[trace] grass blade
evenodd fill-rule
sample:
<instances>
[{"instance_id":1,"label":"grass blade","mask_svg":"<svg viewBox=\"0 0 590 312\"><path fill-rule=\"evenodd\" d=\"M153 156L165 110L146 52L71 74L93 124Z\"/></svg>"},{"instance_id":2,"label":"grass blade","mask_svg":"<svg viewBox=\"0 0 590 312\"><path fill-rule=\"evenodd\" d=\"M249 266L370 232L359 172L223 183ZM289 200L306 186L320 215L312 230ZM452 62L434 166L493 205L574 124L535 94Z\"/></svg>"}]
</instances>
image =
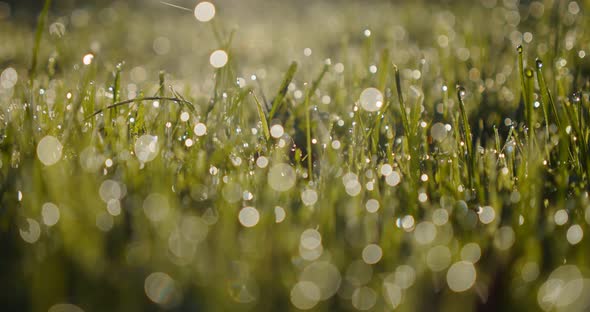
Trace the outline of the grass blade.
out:
<instances>
[{"instance_id":1,"label":"grass blade","mask_svg":"<svg viewBox=\"0 0 590 312\"><path fill-rule=\"evenodd\" d=\"M467 149L467 157L469 176L469 180L471 189L474 189L475 160L473 148L472 134L467 115L464 102L464 98L466 91L462 86L457 86L457 94L462 122L463 130L463 140L465 141L465 145Z\"/></svg>"},{"instance_id":2,"label":"grass blade","mask_svg":"<svg viewBox=\"0 0 590 312\"><path fill-rule=\"evenodd\" d=\"M282 82L278 92L274 99L272 103L272 107L268 117L269 122L273 118L276 112L280 107L288 90L289 85L293 79L296 72L298 68L298 62L292 62Z\"/></svg>"},{"instance_id":3,"label":"grass blade","mask_svg":"<svg viewBox=\"0 0 590 312\"><path fill-rule=\"evenodd\" d=\"M262 126L263 132L266 140L270 140L270 133L267 120L261 103L256 96L254 92L250 92L253 97L255 101L257 109Z\"/></svg>"},{"instance_id":4,"label":"grass blade","mask_svg":"<svg viewBox=\"0 0 590 312\"><path fill-rule=\"evenodd\" d=\"M313 82L310 88L307 93L305 100L304 106L305 112L306 140L307 146L307 157L308 171L309 179L313 182L313 167L311 133L311 124L310 109L309 105L311 100L311 96L314 94L322 80L329 68L329 64L326 63L323 68L321 72L318 76Z\"/></svg>"},{"instance_id":5,"label":"grass blade","mask_svg":"<svg viewBox=\"0 0 590 312\"><path fill-rule=\"evenodd\" d=\"M398 68L395 64L394 66L395 80L395 84L398 96L398 100L400 104L400 109L402 118L402 122L404 130L406 135L409 136L411 135L410 127L405 104L404 99L402 94L401 83L401 78L400 73Z\"/></svg>"},{"instance_id":6,"label":"grass blade","mask_svg":"<svg viewBox=\"0 0 590 312\"><path fill-rule=\"evenodd\" d=\"M106 110L110 110L122 106L136 102L149 101L163 101L163 100L175 102L176 103L185 104L190 107L193 107L192 103L180 98L168 97L146 97L142 98L137 98L123 101L115 103L102 109L97 110L92 114L84 118L87 120L98 115Z\"/></svg>"},{"instance_id":7,"label":"grass blade","mask_svg":"<svg viewBox=\"0 0 590 312\"><path fill-rule=\"evenodd\" d=\"M37 29L36 29L34 45L33 49L31 65L29 73L29 81L32 88L33 84L36 77L36 71L37 67L39 50L40 50L42 36L45 29L45 26L49 12L51 6L52 0L45 0L43 8L38 18Z\"/></svg>"}]
</instances>

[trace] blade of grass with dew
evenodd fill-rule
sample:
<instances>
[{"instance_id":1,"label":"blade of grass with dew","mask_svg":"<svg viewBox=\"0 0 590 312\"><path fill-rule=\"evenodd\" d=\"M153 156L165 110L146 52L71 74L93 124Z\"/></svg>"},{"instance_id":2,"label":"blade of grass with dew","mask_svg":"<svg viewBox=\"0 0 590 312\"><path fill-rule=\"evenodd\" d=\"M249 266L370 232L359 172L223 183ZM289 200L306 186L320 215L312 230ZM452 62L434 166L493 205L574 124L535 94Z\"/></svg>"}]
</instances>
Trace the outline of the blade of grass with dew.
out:
<instances>
[{"instance_id":1,"label":"blade of grass with dew","mask_svg":"<svg viewBox=\"0 0 590 312\"><path fill-rule=\"evenodd\" d=\"M559 127L558 117L555 110L554 104L551 99L551 96L547 87L545 83L542 71L543 64L541 60L537 58L535 62L535 66L538 84L541 92L541 99L540 101L543 112L544 117L546 126L545 128L546 132L546 140L549 140L550 138L549 128L551 124L551 119L549 118L548 107L549 105L552 106L553 112L555 114L555 118Z\"/></svg>"},{"instance_id":2,"label":"blade of grass with dew","mask_svg":"<svg viewBox=\"0 0 590 312\"><path fill-rule=\"evenodd\" d=\"M419 158L414 156L413 150L415 146L415 134L409 120L403 95L401 83L401 76L398 67L394 64L395 85L398 96L398 100L400 105L400 111L402 119L402 125L404 130L404 134L405 138L403 143L404 149L409 157L409 168L408 170L410 179L412 184L419 179Z\"/></svg>"},{"instance_id":3,"label":"blade of grass with dew","mask_svg":"<svg viewBox=\"0 0 590 312\"><path fill-rule=\"evenodd\" d=\"M155 119L159 121L157 127L158 135L164 137L165 135L165 125L169 118L168 108L164 100L158 104L158 111ZM165 98L166 92L165 84L166 78L166 74L164 70L160 70L158 76L159 80L158 89L157 93L159 98ZM160 114L163 117L159 118Z\"/></svg>"},{"instance_id":4,"label":"blade of grass with dew","mask_svg":"<svg viewBox=\"0 0 590 312\"><path fill-rule=\"evenodd\" d=\"M281 107L284 98L287 93L289 85L293 79L296 72L298 68L298 62L292 62L284 77L278 92L274 99L272 103L272 107L267 120L271 121L277 111Z\"/></svg>"},{"instance_id":5,"label":"blade of grass with dew","mask_svg":"<svg viewBox=\"0 0 590 312\"><path fill-rule=\"evenodd\" d=\"M45 0L43 8L38 18L37 24L37 28L35 34L34 45L32 54L31 65L29 72L29 83L32 89L36 76L36 74L38 59L39 51L41 46L41 42L48 16L52 1L53 0Z\"/></svg>"},{"instance_id":6,"label":"blade of grass with dew","mask_svg":"<svg viewBox=\"0 0 590 312\"><path fill-rule=\"evenodd\" d=\"M400 111L402 119L402 123L404 130L406 136L412 136L412 135L407 114L406 107L403 96L401 86L401 78L400 73L398 67L394 64L395 86L397 91L399 104L400 104Z\"/></svg>"},{"instance_id":7,"label":"blade of grass with dew","mask_svg":"<svg viewBox=\"0 0 590 312\"><path fill-rule=\"evenodd\" d=\"M312 83L310 88L309 88L304 101L305 119L306 134L307 156L308 171L309 179L313 182L313 175L312 142L311 136L312 131L311 126L310 107L309 107L311 99L328 70L330 65L327 63L325 63L322 70L316 79Z\"/></svg>"},{"instance_id":8,"label":"blade of grass with dew","mask_svg":"<svg viewBox=\"0 0 590 312\"><path fill-rule=\"evenodd\" d=\"M120 89L120 83L122 67L122 63L118 63L113 74L113 83L111 87L112 94L112 98L110 107L114 108L119 101ZM105 115L104 125L105 129L106 137L110 138L114 136L116 131L116 128L113 123L117 112L113 112L110 108Z\"/></svg>"},{"instance_id":9,"label":"blade of grass with dew","mask_svg":"<svg viewBox=\"0 0 590 312\"><path fill-rule=\"evenodd\" d=\"M135 102L148 101L159 101L164 100L169 101L180 104L188 104L192 105L193 104L183 99L172 97L145 97L143 98L139 98L131 99L115 103L104 108L96 111L90 115L84 118L87 120L98 115L103 112L109 110L125 105L127 105Z\"/></svg>"},{"instance_id":10,"label":"blade of grass with dew","mask_svg":"<svg viewBox=\"0 0 590 312\"><path fill-rule=\"evenodd\" d=\"M386 89L387 81L389 70L389 66L390 58L388 49L384 49L381 55L379 64L378 69L378 88L383 96L383 106L376 115L376 119L369 131L369 133L372 138L371 150L373 155L377 154L377 150L379 143L381 132L381 123L389 107L389 101L388 94Z\"/></svg>"},{"instance_id":11,"label":"blade of grass with dew","mask_svg":"<svg viewBox=\"0 0 590 312\"><path fill-rule=\"evenodd\" d=\"M50 0L45 0L44 5L37 19L37 27L35 32L33 49L31 59L31 64L29 70L29 78L28 83L30 92L29 97L30 107L26 107L27 113L25 116L25 126L31 130L34 128L33 123L37 110L35 100L35 84L37 73L38 59L41 46L41 43L45 27L52 1Z\"/></svg>"},{"instance_id":12,"label":"blade of grass with dew","mask_svg":"<svg viewBox=\"0 0 590 312\"><path fill-rule=\"evenodd\" d=\"M535 135L535 128L536 118L533 104L534 92L534 75L532 69L528 68L524 68L525 86L524 90L525 94L526 113L527 119L527 125L531 141L531 143L534 143Z\"/></svg>"},{"instance_id":13,"label":"blade of grass with dew","mask_svg":"<svg viewBox=\"0 0 590 312\"><path fill-rule=\"evenodd\" d=\"M530 144L533 144L533 132L534 134L533 116L532 95L533 90L529 90L529 79L531 75L529 72L531 70L524 68L524 55L523 57L524 49L520 44L517 48L518 58L518 62L519 74L521 82L521 93L522 101L524 108L526 123L530 140Z\"/></svg>"},{"instance_id":14,"label":"blade of grass with dew","mask_svg":"<svg viewBox=\"0 0 590 312\"><path fill-rule=\"evenodd\" d=\"M473 146L472 134L464 102L464 98L466 91L462 86L457 86L457 97L459 104L463 130L463 140L465 144L467 151L468 175L469 183L472 190L475 186L475 157L472 144Z\"/></svg>"},{"instance_id":15,"label":"blade of grass with dew","mask_svg":"<svg viewBox=\"0 0 590 312\"><path fill-rule=\"evenodd\" d=\"M254 92L249 93L251 94L256 104L257 109L259 117L262 127L264 136L267 141L270 140L270 133L268 125L266 116L262 105L258 99Z\"/></svg>"}]
</instances>

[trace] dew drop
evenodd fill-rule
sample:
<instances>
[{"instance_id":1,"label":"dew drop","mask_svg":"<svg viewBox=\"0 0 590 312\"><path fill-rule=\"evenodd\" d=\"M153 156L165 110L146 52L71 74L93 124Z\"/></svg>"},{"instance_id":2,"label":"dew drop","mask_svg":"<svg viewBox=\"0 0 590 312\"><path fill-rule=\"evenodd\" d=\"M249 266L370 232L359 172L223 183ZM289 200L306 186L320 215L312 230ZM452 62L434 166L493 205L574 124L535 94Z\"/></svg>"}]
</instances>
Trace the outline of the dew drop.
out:
<instances>
[{"instance_id":1,"label":"dew drop","mask_svg":"<svg viewBox=\"0 0 590 312\"><path fill-rule=\"evenodd\" d=\"M212 3L205 1L197 4L194 11L194 15L197 20L201 22L208 22L214 18L216 11L215 7Z\"/></svg>"},{"instance_id":2,"label":"dew drop","mask_svg":"<svg viewBox=\"0 0 590 312\"><path fill-rule=\"evenodd\" d=\"M37 146L37 155L39 159L44 165L49 166L53 165L61 159L63 146L58 139L52 136L46 136L40 140Z\"/></svg>"},{"instance_id":3,"label":"dew drop","mask_svg":"<svg viewBox=\"0 0 590 312\"><path fill-rule=\"evenodd\" d=\"M195 135L199 136L204 136L207 132L207 128L205 124L201 123L197 123L194 127L193 132L194 130Z\"/></svg>"},{"instance_id":4,"label":"dew drop","mask_svg":"<svg viewBox=\"0 0 590 312\"><path fill-rule=\"evenodd\" d=\"M168 274L160 272L156 272L149 275L145 280L144 285L144 289L147 297L152 301L158 304L162 305L166 305L172 302L176 294L176 286L174 281Z\"/></svg>"},{"instance_id":5,"label":"dew drop","mask_svg":"<svg viewBox=\"0 0 590 312\"><path fill-rule=\"evenodd\" d=\"M363 90L361 94L359 99L361 107L367 111L372 112L376 112L382 107L383 103L383 95L378 89L374 88L368 88Z\"/></svg>"},{"instance_id":6,"label":"dew drop","mask_svg":"<svg viewBox=\"0 0 590 312\"><path fill-rule=\"evenodd\" d=\"M18 80L18 74L17 72L14 68L10 67L4 70L0 75L0 86L5 89L9 89L13 88L16 84Z\"/></svg>"},{"instance_id":7,"label":"dew drop","mask_svg":"<svg viewBox=\"0 0 590 312\"><path fill-rule=\"evenodd\" d=\"M152 221L157 222L163 220L167 216L170 209L168 198L161 194L157 193L152 193L146 197L143 203L143 208L144 212L148 219Z\"/></svg>"},{"instance_id":8,"label":"dew drop","mask_svg":"<svg viewBox=\"0 0 590 312\"><path fill-rule=\"evenodd\" d=\"M238 218L239 218L239 222L245 227L253 227L259 223L260 217L258 210L253 207L245 207L240 210Z\"/></svg>"},{"instance_id":9,"label":"dew drop","mask_svg":"<svg viewBox=\"0 0 590 312\"><path fill-rule=\"evenodd\" d=\"M135 142L134 148L135 154L140 161L140 162L145 163L149 162L155 159L158 154L159 149L158 138L157 136L152 136L146 134L137 139L136 144Z\"/></svg>"},{"instance_id":10,"label":"dew drop","mask_svg":"<svg viewBox=\"0 0 590 312\"><path fill-rule=\"evenodd\" d=\"M380 246L375 244L369 244L363 249L362 253L362 257L365 263L370 264L374 264L378 263L381 259L383 254L382 250Z\"/></svg>"},{"instance_id":11,"label":"dew drop","mask_svg":"<svg viewBox=\"0 0 590 312\"><path fill-rule=\"evenodd\" d=\"M469 289L474 285L476 278L476 271L474 265L470 262L464 261L460 261L452 265L447 272L447 283L450 289L455 292L463 292Z\"/></svg>"},{"instance_id":12,"label":"dew drop","mask_svg":"<svg viewBox=\"0 0 590 312\"><path fill-rule=\"evenodd\" d=\"M300 281L291 289L290 298L292 304L298 309L303 310L307 310L311 309L317 305L320 300L321 296L321 292L319 287L315 283L308 281Z\"/></svg>"},{"instance_id":13,"label":"dew drop","mask_svg":"<svg viewBox=\"0 0 590 312\"><path fill-rule=\"evenodd\" d=\"M290 189L295 185L296 181L296 174L294 169L289 165L284 163L280 163L272 166L269 171L268 176L268 182L270 187L275 191L284 192Z\"/></svg>"},{"instance_id":14,"label":"dew drop","mask_svg":"<svg viewBox=\"0 0 590 312\"><path fill-rule=\"evenodd\" d=\"M279 206L277 206L274 208L275 216L275 221L276 223L280 223L284 221L286 217L286 214L285 209Z\"/></svg>"},{"instance_id":15,"label":"dew drop","mask_svg":"<svg viewBox=\"0 0 590 312\"><path fill-rule=\"evenodd\" d=\"M306 206L312 206L316 203L318 199L318 195L316 191L311 189L307 189L301 193L301 198L303 202Z\"/></svg>"},{"instance_id":16,"label":"dew drop","mask_svg":"<svg viewBox=\"0 0 590 312\"><path fill-rule=\"evenodd\" d=\"M284 135L284 128L279 124L274 124L270 129L270 133L272 137L277 139Z\"/></svg>"},{"instance_id":17,"label":"dew drop","mask_svg":"<svg viewBox=\"0 0 590 312\"><path fill-rule=\"evenodd\" d=\"M60 214L59 209L55 204L51 203L45 203L42 207L42 215L43 223L48 226L54 226L58 222L60 218Z\"/></svg>"},{"instance_id":18,"label":"dew drop","mask_svg":"<svg viewBox=\"0 0 590 312\"><path fill-rule=\"evenodd\" d=\"M460 100L461 98L461 100L465 97L466 93L466 91L464 87L460 86L457 87L457 93Z\"/></svg>"},{"instance_id":19,"label":"dew drop","mask_svg":"<svg viewBox=\"0 0 590 312\"><path fill-rule=\"evenodd\" d=\"M223 50L215 50L210 56L210 64L215 68L221 68L225 66L227 64L228 60L228 53Z\"/></svg>"},{"instance_id":20,"label":"dew drop","mask_svg":"<svg viewBox=\"0 0 590 312\"><path fill-rule=\"evenodd\" d=\"M94 58L94 55L90 53L85 55L84 54L83 60L83 64L86 65L90 65L92 62Z\"/></svg>"},{"instance_id":21,"label":"dew drop","mask_svg":"<svg viewBox=\"0 0 590 312\"><path fill-rule=\"evenodd\" d=\"M567 231L566 236L567 240L571 245L575 245L579 243L582 240L583 236L583 230L581 226L576 224L570 227Z\"/></svg>"}]
</instances>

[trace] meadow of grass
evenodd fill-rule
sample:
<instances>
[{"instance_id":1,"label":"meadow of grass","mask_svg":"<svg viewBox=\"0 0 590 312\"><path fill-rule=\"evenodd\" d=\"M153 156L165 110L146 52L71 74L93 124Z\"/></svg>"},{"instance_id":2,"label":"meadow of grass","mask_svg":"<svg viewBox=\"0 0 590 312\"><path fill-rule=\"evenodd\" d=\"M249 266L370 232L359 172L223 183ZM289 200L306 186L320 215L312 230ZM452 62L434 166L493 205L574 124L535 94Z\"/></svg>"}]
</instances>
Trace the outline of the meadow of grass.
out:
<instances>
[{"instance_id":1,"label":"meadow of grass","mask_svg":"<svg viewBox=\"0 0 590 312\"><path fill-rule=\"evenodd\" d=\"M590 1L549 0L537 1L499 0L430 2L344 1L213 1L199 4L185 1L98 4L82 2L63 8L47 0L43 11L33 12L34 22L0 1L0 307L3 311L288 311L292 310L447 311L585 311L590 309L590 266L588 233L590 221L590 97L590 20L584 15Z\"/></svg>"}]
</instances>

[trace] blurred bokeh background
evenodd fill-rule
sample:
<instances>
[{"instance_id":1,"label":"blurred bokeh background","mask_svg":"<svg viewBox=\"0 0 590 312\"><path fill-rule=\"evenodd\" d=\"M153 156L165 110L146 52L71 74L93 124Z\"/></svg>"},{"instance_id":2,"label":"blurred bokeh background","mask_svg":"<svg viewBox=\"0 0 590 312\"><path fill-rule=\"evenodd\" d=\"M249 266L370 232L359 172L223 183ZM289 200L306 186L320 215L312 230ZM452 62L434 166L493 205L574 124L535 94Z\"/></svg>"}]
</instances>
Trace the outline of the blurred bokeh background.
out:
<instances>
[{"instance_id":1,"label":"blurred bokeh background","mask_svg":"<svg viewBox=\"0 0 590 312\"><path fill-rule=\"evenodd\" d=\"M421 189L411 189L400 176L387 183L374 169L350 167L344 151L328 149L324 184L314 185L300 177L297 186L278 196L266 180L270 153L263 167L256 161L267 151L255 135L258 116L253 102L247 101L237 109L231 102L246 84L266 102L275 94L290 63L297 60L299 68L288 95L293 107L301 107L302 91L329 59L333 64L313 100L321 113L315 122L326 129L341 121L347 127L353 123L351 110L361 90L376 83L382 59L399 67L407 100L423 105L427 121L432 122L443 102L458 111L454 97L445 92L456 84L465 85L474 131L485 131L490 138L496 125L504 139L518 113L520 91L516 46L524 45L527 66L533 66L536 57L546 61L544 71L560 94L570 94L578 78L587 72L590 41L584 9L590 1L537 0L415 1L214 0L217 12L210 23L197 22L192 11L198 1L168 0L188 11L150 0L108 1L54 0L41 39L35 88L27 88L36 24L43 0L0 0L0 67L10 88L0 88L1 116L14 116L28 103L30 93L38 94L38 105L62 118L76 98L96 109L112 104L114 84L119 84L121 100L159 93L159 79L195 103L198 113L188 115L189 123L177 123L179 138L170 136L162 155L145 167L132 155L134 136L108 137L86 124L82 113L60 162L49 168L38 162L36 146L18 130L1 144L0 307L10 311L79 311L70 306L54 306L69 302L90 311L288 310L311 301L324 311L363 309L422 311L496 310L501 307L517 310L553 309L539 290L542 284L548 292L559 287L545 282L552 272L563 281L577 281L588 272L587 240L573 248L566 239L566 227L554 227L545 233L552 255L540 254L536 229L516 227L519 215L508 211L524 208L519 199L532 189L502 182L489 201L497 223L483 224L463 199L463 184L445 176L427 176ZM469 258L477 258L477 284L473 291L458 294L446 289L446 268L460 257L465 245ZM345 171L358 172L351 178L364 187L377 176L384 189L377 215L367 200L372 194L357 196L343 186ZM63 140L63 129L73 126L56 117L45 118L31 135L36 140L50 132ZM324 288L322 301L306 299L293 285L308 278ZM546 208L562 216L566 207L587 207L589 197L575 195ZM246 229L237 212L248 204L261 211L260 225ZM420 204L424 215L414 215L425 233L414 231L414 217L407 214L407 207L417 204L418 190L426 200ZM213 69L210 56L217 49L226 49L230 61L224 69ZM131 106L122 109L116 124L126 130L139 109ZM351 134L344 127L324 136L357 148ZM362 258L364 249L375 242L384 248L376 264ZM314 188L317 210L304 208L302 189ZM192 124L207 122L207 137L194 136ZM170 211L169 218L155 221L150 212L163 207ZM213 96L223 103L209 117L204 113ZM275 222L275 206L280 204L289 217L282 223ZM146 104L146 118L154 123L158 111L153 103ZM587 280L571 286L583 299L589 284ZM62 213L58 223L51 224L41 210ZM566 258L580 270L556 271ZM289 145L276 151L276 159L287 159ZM20 130L18 123L7 117L1 120ZM440 157L456 154L441 147ZM577 223L584 223L584 211L580 209ZM538 187L533 195L544 196L544 188ZM171 112L177 122L182 109ZM310 235L312 249L304 248ZM286 132L298 127L292 121Z\"/></svg>"}]
</instances>

